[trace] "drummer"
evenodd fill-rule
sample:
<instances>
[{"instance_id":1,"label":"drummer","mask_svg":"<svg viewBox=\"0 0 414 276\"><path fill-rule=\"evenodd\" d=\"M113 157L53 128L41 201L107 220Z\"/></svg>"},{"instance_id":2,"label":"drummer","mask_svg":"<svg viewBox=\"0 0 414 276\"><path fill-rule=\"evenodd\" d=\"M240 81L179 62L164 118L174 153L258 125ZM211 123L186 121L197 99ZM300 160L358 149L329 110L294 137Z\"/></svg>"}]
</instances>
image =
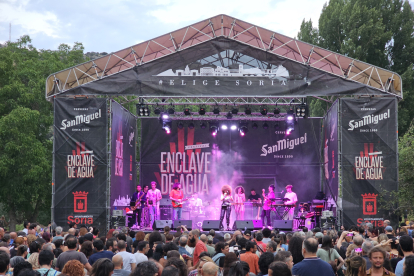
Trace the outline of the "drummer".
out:
<instances>
[{"instance_id":1,"label":"drummer","mask_svg":"<svg viewBox=\"0 0 414 276\"><path fill-rule=\"evenodd\" d=\"M202 212L202 208L203 204L201 198L198 197L198 193L194 193L192 197L189 201L189 207L195 212L200 213Z\"/></svg>"}]
</instances>

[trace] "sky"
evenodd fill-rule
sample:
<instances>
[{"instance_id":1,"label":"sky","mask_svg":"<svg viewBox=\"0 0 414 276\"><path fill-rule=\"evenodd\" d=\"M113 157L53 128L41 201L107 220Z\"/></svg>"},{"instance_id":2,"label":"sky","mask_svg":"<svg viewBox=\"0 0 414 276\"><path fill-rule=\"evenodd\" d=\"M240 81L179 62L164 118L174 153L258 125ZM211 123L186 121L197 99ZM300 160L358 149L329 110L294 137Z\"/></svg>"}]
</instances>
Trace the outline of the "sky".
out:
<instances>
[{"instance_id":1,"label":"sky","mask_svg":"<svg viewBox=\"0 0 414 276\"><path fill-rule=\"evenodd\" d=\"M316 27L323 5L329 0L255 0L241 0L237 1L223 0L198 1L192 0L113 0L109 1L79 0L64 1L60 0L0 0L0 44L9 40L9 26L11 22L11 40L16 41L22 34L31 36L33 46L40 49L56 49L62 42L72 46L74 42L82 42L86 52L114 52L167 33L213 16L220 14L225 14L291 37L296 37L303 19L312 19ZM410 0L413 6L414 0Z\"/></svg>"}]
</instances>

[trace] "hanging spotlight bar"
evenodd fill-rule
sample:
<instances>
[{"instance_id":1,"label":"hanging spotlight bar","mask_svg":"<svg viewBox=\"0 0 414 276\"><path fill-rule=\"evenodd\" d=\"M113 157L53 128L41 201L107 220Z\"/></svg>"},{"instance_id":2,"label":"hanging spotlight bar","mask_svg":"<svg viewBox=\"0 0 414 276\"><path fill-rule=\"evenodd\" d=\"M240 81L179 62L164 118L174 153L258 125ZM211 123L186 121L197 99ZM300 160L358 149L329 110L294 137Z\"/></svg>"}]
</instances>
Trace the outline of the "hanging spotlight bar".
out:
<instances>
[{"instance_id":1,"label":"hanging spotlight bar","mask_svg":"<svg viewBox=\"0 0 414 276\"><path fill-rule=\"evenodd\" d=\"M188 116L191 115L190 107L189 109L188 107L184 109L184 115Z\"/></svg>"},{"instance_id":2,"label":"hanging spotlight bar","mask_svg":"<svg viewBox=\"0 0 414 276\"><path fill-rule=\"evenodd\" d=\"M293 130L294 132L295 126L295 115L294 111L292 107L290 107L285 118L286 126L286 134L289 135Z\"/></svg>"},{"instance_id":3,"label":"hanging spotlight bar","mask_svg":"<svg viewBox=\"0 0 414 276\"><path fill-rule=\"evenodd\" d=\"M204 106L203 106L201 107L200 108L198 113L200 114L198 115L205 115L206 111Z\"/></svg>"},{"instance_id":4,"label":"hanging spotlight bar","mask_svg":"<svg viewBox=\"0 0 414 276\"><path fill-rule=\"evenodd\" d=\"M300 105L296 107L296 117L298 117L307 118L308 116L308 107L306 103L304 103L300 104Z\"/></svg>"},{"instance_id":5,"label":"hanging spotlight bar","mask_svg":"<svg viewBox=\"0 0 414 276\"><path fill-rule=\"evenodd\" d=\"M220 110L218 106L215 106L213 110L213 114L218 115L220 114Z\"/></svg>"},{"instance_id":6,"label":"hanging spotlight bar","mask_svg":"<svg viewBox=\"0 0 414 276\"><path fill-rule=\"evenodd\" d=\"M210 122L209 125L209 130L212 135L215 136L217 135L219 129L218 124L218 122Z\"/></svg>"},{"instance_id":7,"label":"hanging spotlight bar","mask_svg":"<svg viewBox=\"0 0 414 276\"><path fill-rule=\"evenodd\" d=\"M248 126L247 122L240 122L239 126L239 130L240 136L245 136L245 135L248 131Z\"/></svg>"},{"instance_id":8,"label":"hanging spotlight bar","mask_svg":"<svg viewBox=\"0 0 414 276\"><path fill-rule=\"evenodd\" d=\"M235 105L232 109L231 113L234 115L237 115L238 113L238 109Z\"/></svg>"},{"instance_id":9,"label":"hanging spotlight bar","mask_svg":"<svg viewBox=\"0 0 414 276\"><path fill-rule=\"evenodd\" d=\"M168 111L167 109L168 114L173 115L175 112L175 110L173 106L171 105L168 109Z\"/></svg>"},{"instance_id":10,"label":"hanging spotlight bar","mask_svg":"<svg viewBox=\"0 0 414 276\"><path fill-rule=\"evenodd\" d=\"M137 111L137 115L140 116L149 116L150 114L150 110L148 106L144 104L138 104L136 105Z\"/></svg>"}]
</instances>

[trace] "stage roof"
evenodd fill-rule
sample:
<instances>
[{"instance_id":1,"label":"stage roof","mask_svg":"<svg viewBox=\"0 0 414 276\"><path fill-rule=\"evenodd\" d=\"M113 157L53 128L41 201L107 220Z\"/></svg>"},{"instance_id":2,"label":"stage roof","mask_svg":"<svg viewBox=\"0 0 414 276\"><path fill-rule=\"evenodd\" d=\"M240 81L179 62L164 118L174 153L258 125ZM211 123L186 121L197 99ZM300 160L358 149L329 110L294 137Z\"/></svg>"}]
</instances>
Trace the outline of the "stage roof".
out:
<instances>
[{"instance_id":1,"label":"stage roof","mask_svg":"<svg viewBox=\"0 0 414 276\"><path fill-rule=\"evenodd\" d=\"M50 99L55 96L76 95L120 95L186 97L219 96L263 96L292 97L344 95L396 96L402 98L402 81L398 74L280 34L226 15L218 15L158 37L50 75L46 82L46 98Z\"/></svg>"}]
</instances>

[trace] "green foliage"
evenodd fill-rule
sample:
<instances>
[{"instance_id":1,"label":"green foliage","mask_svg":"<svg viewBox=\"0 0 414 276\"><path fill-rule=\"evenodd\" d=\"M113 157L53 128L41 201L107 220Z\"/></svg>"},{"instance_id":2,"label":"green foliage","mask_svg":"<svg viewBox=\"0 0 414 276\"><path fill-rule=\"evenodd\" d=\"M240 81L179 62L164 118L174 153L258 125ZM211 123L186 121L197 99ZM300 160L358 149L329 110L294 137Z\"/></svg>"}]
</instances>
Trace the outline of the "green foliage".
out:
<instances>
[{"instance_id":1,"label":"green foliage","mask_svg":"<svg viewBox=\"0 0 414 276\"><path fill-rule=\"evenodd\" d=\"M7 43L6 47L0 48L0 187L0 201L10 222L10 229L13 230L18 223L25 219L36 221L42 212L42 223L47 224L50 219L51 193L52 143L52 135L53 111L52 104L46 101L44 95L45 79L52 73L85 61L84 60L82 43L75 43L74 48L64 44L60 45L57 51L45 50L38 50L32 46L30 37L24 35L16 42Z\"/></svg>"},{"instance_id":2,"label":"green foliage","mask_svg":"<svg viewBox=\"0 0 414 276\"><path fill-rule=\"evenodd\" d=\"M414 90L412 66L414 62L414 37L413 33L414 27L414 14L408 1L400 0L332 0L323 7L319 20L318 29L314 28L311 21L303 20L298 35L300 40L313 44L374 65L392 70L402 75L404 100L399 103L399 135L402 136L407 130L414 117L414 98L412 94ZM326 111L326 104L317 100L312 100L310 108L313 116L319 116Z\"/></svg>"}]
</instances>

